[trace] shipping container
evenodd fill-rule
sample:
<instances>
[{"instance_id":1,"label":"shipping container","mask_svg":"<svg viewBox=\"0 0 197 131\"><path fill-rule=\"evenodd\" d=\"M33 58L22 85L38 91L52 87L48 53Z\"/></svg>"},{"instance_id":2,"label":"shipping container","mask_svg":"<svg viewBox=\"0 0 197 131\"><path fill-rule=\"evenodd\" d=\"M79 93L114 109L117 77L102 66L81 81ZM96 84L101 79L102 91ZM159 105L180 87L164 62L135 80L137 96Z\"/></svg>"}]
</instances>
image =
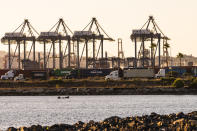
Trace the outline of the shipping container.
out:
<instances>
[{"instance_id":1,"label":"shipping container","mask_svg":"<svg viewBox=\"0 0 197 131\"><path fill-rule=\"evenodd\" d=\"M5 33L5 37L23 37L25 35L20 32L15 32L13 33Z\"/></svg>"},{"instance_id":2,"label":"shipping container","mask_svg":"<svg viewBox=\"0 0 197 131\"><path fill-rule=\"evenodd\" d=\"M47 80L48 76L48 75L47 71L33 71L31 73L32 75L32 79L38 79L43 80Z\"/></svg>"},{"instance_id":3,"label":"shipping container","mask_svg":"<svg viewBox=\"0 0 197 131\"><path fill-rule=\"evenodd\" d=\"M91 36L93 33L90 31L75 31L74 34L74 36Z\"/></svg>"},{"instance_id":4,"label":"shipping container","mask_svg":"<svg viewBox=\"0 0 197 131\"><path fill-rule=\"evenodd\" d=\"M50 72L50 76L59 77L64 77L70 74L73 69L69 68L65 69L57 69L53 70Z\"/></svg>"},{"instance_id":5,"label":"shipping container","mask_svg":"<svg viewBox=\"0 0 197 131\"><path fill-rule=\"evenodd\" d=\"M80 78L95 77L103 77L109 74L113 69L74 69L76 70L72 70L70 74L71 75L69 75L66 77L70 79L73 78Z\"/></svg>"}]
</instances>

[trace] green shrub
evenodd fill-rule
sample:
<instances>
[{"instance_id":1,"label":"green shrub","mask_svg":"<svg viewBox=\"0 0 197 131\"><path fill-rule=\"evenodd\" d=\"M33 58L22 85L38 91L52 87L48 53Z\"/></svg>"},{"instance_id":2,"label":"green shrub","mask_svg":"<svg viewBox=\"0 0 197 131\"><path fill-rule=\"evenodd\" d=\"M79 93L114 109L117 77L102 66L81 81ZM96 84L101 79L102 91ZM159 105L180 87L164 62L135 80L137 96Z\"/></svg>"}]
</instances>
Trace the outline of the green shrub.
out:
<instances>
[{"instance_id":1,"label":"green shrub","mask_svg":"<svg viewBox=\"0 0 197 131\"><path fill-rule=\"evenodd\" d=\"M189 85L190 88L196 88L197 86L197 78L194 78Z\"/></svg>"},{"instance_id":2,"label":"green shrub","mask_svg":"<svg viewBox=\"0 0 197 131\"><path fill-rule=\"evenodd\" d=\"M175 71L169 71L166 75L166 76L171 77L178 77L179 75L179 73Z\"/></svg>"},{"instance_id":3,"label":"green shrub","mask_svg":"<svg viewBox=\"0 0 197 131\"><path fill-rule=\"evenodd\" d=\"M134 78L133 81L134 84L141 84L143 82L142 79L138 78Z\"/></svg>"},{"instance_id":4,"label":"green shrub","mask_svg":"<svg viewBox=\"0 0 197 131\"><path fill-rule=\"evenodd\" d=\"M185 72L183 75L185 77L191 77L192 75L192 73Z\"/></svg>"},{"instance_id":5,"label":"green shrub","mask_svg":"<svg viewBox=\"0 0 197 131\"><path fill-rule=\"evenodd\" d=\"M51 84L63 84L65 82L61 79L52 79L54 80L49 80L48 83Z\"/></svg>"},{"instance_id":6,"label":"green shrub","mask_svg":"<svg viewBox=\"0 0 197 131\"><path fill-rule=\"evenodd\" d=\"M172 85L172 84L175 80L175 78L173 77L163 77L159 80L161 80L162 84L167 85Z\"/></svg>"},{"instance_id":7,"label":"green shrub","mask_svg":"<svg viewBox=\"0 0 197 131\"><path fill-rule=\"evenodd\" d=\"M172 85L177 88L185 87L184 86L184 81L182 79L178 78L173 82L173 84Z\"/></svg>"}]
</instances>

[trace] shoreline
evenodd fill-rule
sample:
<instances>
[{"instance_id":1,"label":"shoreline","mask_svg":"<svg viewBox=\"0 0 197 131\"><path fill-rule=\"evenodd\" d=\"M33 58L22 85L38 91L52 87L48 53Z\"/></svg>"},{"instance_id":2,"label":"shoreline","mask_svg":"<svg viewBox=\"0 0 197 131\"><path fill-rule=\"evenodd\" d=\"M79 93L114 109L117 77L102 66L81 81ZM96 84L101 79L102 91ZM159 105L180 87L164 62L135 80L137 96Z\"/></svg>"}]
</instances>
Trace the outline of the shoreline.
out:
<instances>
[{"instance_id":1,"label":"shoreline","mask_svg":"<svg viewBox=\"0 0 197 131\"><path fill-rule=\"evenodd\" d=\"M18 82L10 81L0 81L0 96L31 96L62 95L197 95L197 88L195 87L190 87L188 86L191 81L187 80L184 81L185 85L185 86L180 88L176 87L173 87L172 84L174 82L174 78L166 79L136 79L130 80L114 81L94 80L88 79L84 79L76 80L78 79L70 80L58 80L58 79L43 81L16 81Z\"/></svg>"},{"instance_id":2,"label":"shoreline","mask_svg":"<svg viewBox=\"0 0 197 131\"><path fill-rule=\"evenodd\" d=\"M24 88L0 88L0 96L45 96L72 95L197 95L197 89L193 89L185 87L184 88L164 87L148 87L128 88L117 88L112 87L108 88L99 87L95 88L87 87L31 87L32 88L28 87Z\"/></svg>"},{"instance_id":3,"label":"shoreline","mask_svg":"<svg viewBox=\"0 0 197 131\"><path fill-rule=\"evenodd\" d=\"M117 116L113 116L105 119L105 120L98 122L91 120L87 123L82 122L80 121L72 125L66 124L55 124L51 126L32 125L31 127L22 127L18 128L10 127L6 130L9 131L17 131L15 130L22 131L31 131L35 130L42 131L48 130L49 131L53 131L70 130L68 131L83 130L162 130L166 131L169 130L197 130L197 111L193 111L193 112L185 114L182 112L180 112L176 114L161 115L153 112L149 115L139 116L135 116L131 117L121 118Z\"/></svg>"}]
</instances>

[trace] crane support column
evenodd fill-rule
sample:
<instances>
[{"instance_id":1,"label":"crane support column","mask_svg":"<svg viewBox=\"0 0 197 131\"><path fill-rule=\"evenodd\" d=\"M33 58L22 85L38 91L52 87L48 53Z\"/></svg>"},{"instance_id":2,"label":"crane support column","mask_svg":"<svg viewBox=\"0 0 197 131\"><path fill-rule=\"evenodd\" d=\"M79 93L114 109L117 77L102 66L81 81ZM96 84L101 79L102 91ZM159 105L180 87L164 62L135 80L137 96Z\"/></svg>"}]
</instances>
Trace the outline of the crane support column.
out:
<instances>
[{"instance_id":1,"label":"crane support column","mask_svg":"<svg viewBox=\"0 0 197 131\"><path fill-rule=\"evenodd\" d=\"M93 68L95 68L95 35L93 38Z\"/></svg>"},{"instance_id":2,"label":"crane support column","mask_svg":"<svg viewBox=\"0 0 197 131\"><path fill-rule=\"evenodd\" d=\"M86 69L88 69L88 42L87 38L85 42L86 46Z\"/></svg>"},{"instance_id":3,"label":"crane support column","mask_svg":"<svg viewBox=\"0 0 197 131\"><path fill-rule=\"evenodd\" d=\"M70 41L70 37L68 40L68 67L70 67L70 62L71 64L70 60L71 54L70 56L71 49L70 48L71 46Z\"/></svg>"},{"instance_id":4,"label":"crane support column","mask_svg":"<svg viewBox=\"0 0 197 131\"><path fill-rule=\"evenodd\" d=\"M23 59L24 63L23 63L25 66L26 58L26 44L25 43L26 41L24 39L23 43L24 41L24 61Z\"/></svg>"},{"instance_id":5,"label":"crane support column","mask_svg":"<svg viewBox=\"0 0 197 131\"><path fill-rule=\"evenodd\" d=\"M43 43L44 42L43 46L44 44L44 57L43 55L44 59L44 69L46 69L46 41L44 39Z\"/></svg>"},{"instance_id":6,"label":"crane support column","mask_svg":"<svg viewBox=\"0 0 197 131\"><path fill-rule=\"evenodd\" d=\"M59 39L59 68L62 69L62 50L61 43L61 39Z\"/></svg>"},{"instance_id":7,"label":"crane support column","mask_svg":"<svg viewBox=\"0 0 197 131\"><path fill-rule=\"evenodd\" d=\"M137 41L135 36L135 58L134 65L135 63L134 67L137 68Z\"/></svg>"},{"instance_id":8,"label":"crane support column","mask_svg":"<svg viewBox=\"0 0 197 131\"><path fill-rule=\"evenodd\" d=\"M11 67L11 58L10 51L11 49L10 44L10 40L8 38L8 67L10 71Z\"/></svg>"},{"instance_id":9,"label":"crane support column","mask_svg":"<svg viewBox=\"0 0 197 131\"><path fill-rule=\"evenodd\" d=\"M79 56L80 58L79 53L79 38L77 38L77 68L80 68L80 63Z\"/></svg>"},{"instance_id":10,"label":"crane support column","mask_svg":"<svg viewBox=\"0 0 197 131\"><path fill-rule=\"evenodd\" d=\"M53 69L56 68L55 63L56 65L55 56L55 40L52 40L53 52Z\"/></svg>"},{"instance_id":11,"label":"crane support column","mask_svg":"<svg viewBox=\"0 0 197 131\"><path fill-rule=\"evenodd\" d=\"M18 47L18 69L20 69L20 41L17 41Z\"/></svg>"},{"instance_id":12,"label":"crane support column","mask_svg":"<svg viewBox=\"0 0 197 131\"><path fill-rule=\"evenodd\" d=\"M114 59L112 57L112 68L114 68Z\"/></svg>"},{"instance_id":13,"label":"crane support column","mask_svg":"<svg viewBox=\"0 0 197 131\"><path fill-rule=\"evenodd\" d=\"M33 41L33 60L35 63L35 56L36 58L35 53L35 38Z\"/></svg>"},{"instance_id":14,"label":"crane support column","mask_svg":"<svg viewBox=\"0 0 197 131\"><path fill-rule=\"evenodd\" d=\"M101 41L101 57L103 60L103 38L104 38L102 34Z\"/></svg>"},{"instance_id":15,"label":"crane support column","mask_svg":"<svg viewBox=\"0 0 197 131\"><path fill-rule=\"evenodd\" d=\"M160 34L158 38L159 50L159 69L161 66L161 54L160 45L161 47L160 42L160 37L161 39Z\"/></svg>"},{"instance_id":16,"label":"crane support column","mask_svg":"<svg viewBox=\"0 0 197 131\"><path fill-rule=\"evenodd\" d=\"M153 37L151 37L151 66L154 67L153 62L154 57L153 56L153 46L152 48L153 42Z\"/></svg>"},{"instance_id":17,"label":"crane support column","mask_svg":"<svg viewBox=\"0 0 197 131\"><path fill-rule=\"evenodd\" d=\"M38 52L38 60L39 66L40 68L40 63L41 59L40 56L40 52ZM42 68L42 67L41 66L41 68Z\"/></svg>"},{"instance_id":18,"label":"crane support column","mask_svg":"<svg viewBox=\"0 0 197 131\"><path fill-rule=\"evenodd\" d=\"M142 65L144 69L144 64L145 54L144 50L145 51L144 38L143 36L142 40L142 44L143 52L143 58Z\"/></svg>"}]
</instances>

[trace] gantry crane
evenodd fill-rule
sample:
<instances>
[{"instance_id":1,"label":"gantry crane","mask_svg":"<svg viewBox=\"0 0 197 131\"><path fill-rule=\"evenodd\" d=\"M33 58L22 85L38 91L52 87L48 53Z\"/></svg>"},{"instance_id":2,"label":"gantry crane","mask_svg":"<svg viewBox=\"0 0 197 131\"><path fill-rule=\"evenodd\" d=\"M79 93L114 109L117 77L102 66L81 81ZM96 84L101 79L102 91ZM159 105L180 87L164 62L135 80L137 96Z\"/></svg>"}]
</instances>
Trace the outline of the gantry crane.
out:
<instances>
[{"instance_id":1,"label":"gantry crane","mask_svg":"<svg viewBox=\"0 0 197 131\"><path fill-rule=\"evenodd\" d=\"M103 53L103 44L105 40L110 41L114 41L104 30L100 25L97 20L96 18L92 18L92 19L88 25L81 31L75 31L73 36L73 40L76 41L77 41L77 67L80 68L80 62L83 55L84 49L86 52L86 67L87 69L89 65L92 65L93 68L95 68L96 64L97 59L98 61L98 57L99 51L101 55L99 60L101 64L104 60ZM92 46L93 51L92 58L88 57L88 49L89 42L92 42L93 44L93 48ZM81 56L80 58L79 54L79 43L81 40L84 44ZM95 46L96 40L100 41L100 44L97 51L96 53L96 44ZM95 29L92 28L96 27L95 28Z\"/></svg>"},{"instance_id":2,"label":"gantry crane","mask_svg":"<svg viewBox=\"0 0 197 131\"><path fill-rule=\"evenodd\" d=\"M155 67L155 59L157 51L158 49L158 66L160 69L161 65L161 40L163 40L163 48L166 42L167 43L168 40L170 40L161 30L155 21L153 17L154 16L149 16L149 18L145 24L143 25L141 29L137 30L133 30L132 34L131 35L131 40L135 42L135 63L134 65L136 69L138 64L139 59L140 60L142 61L142 67L145 67L145 61L149 61L149 58L151 61L151 66L154 67ZM145 49L145 42L147 42L150 41L151 54L150 57L152 58L146 57L149 55L146 55L148 51L149 50ZM141 42L140 48L139 52L137 52L137 42ZM155 41L158 43L154 44L154 42ZM151 29L151 25L152 23L152 27ZM164 47L163 49L165 49Z\"/></svg>"},{"instance_id":3,"label":"gantry crane","mask_svg":"<svg viewBox=\"0 0 197 131\"><path fill-rule=\"evenodd\" d=\"M25 61L28 60L33 48L33 60L35 63L35 48L36 36L34 35L39 35L39 34L30 23L27 18L24 21L17 29L10 33L5 33L5 35L1 40L2 43L7 44L8 44L8 68L10 69L12 68L12 64L16 54L17 48L18 50L18 69L21 69L21 55L20 57L21 50L20 52L21 47L20 46L23 41L24 49L24 55L23 64L25 64ZM29 53L27 58L26 56L26 47L27 43L25 42L32 42L32 44ZM14 55L11 59L11 44L17 44L17 45L15 49Z\"/></svg>"},{"instance_id":4,"label":"gantry crane","mask_svg":"<svg viewBox=\"0 0 197 131\"><path fill-rule=\"evenodd\" d=\"M43 42L44 48L44 57L43 55L44 63L44 69L46 69L47 62L49 61L51 51L53 48L53 55L52 53L53 63L53 68L56 68L56 60L55 62L56 55L55 50L56 52L55 43L59 43L59 68L62 69L63 58L64 58L66 54L66 49L67 51L68 63L67 67L70 67L70 59L71 41L71 35L73 35L73 33L70 29L66 24L62 18L60 18L58 22L47 32L41 32L41 33L37 40L41 42ZM48 54L46 59L46 43L52 43L50 47L49 53ZM66 47L63 53L62 46L62 42L63 40L67 42ZM60 28L62 25L63 30L61 33Z\"/></svg>"}]
</instances>

